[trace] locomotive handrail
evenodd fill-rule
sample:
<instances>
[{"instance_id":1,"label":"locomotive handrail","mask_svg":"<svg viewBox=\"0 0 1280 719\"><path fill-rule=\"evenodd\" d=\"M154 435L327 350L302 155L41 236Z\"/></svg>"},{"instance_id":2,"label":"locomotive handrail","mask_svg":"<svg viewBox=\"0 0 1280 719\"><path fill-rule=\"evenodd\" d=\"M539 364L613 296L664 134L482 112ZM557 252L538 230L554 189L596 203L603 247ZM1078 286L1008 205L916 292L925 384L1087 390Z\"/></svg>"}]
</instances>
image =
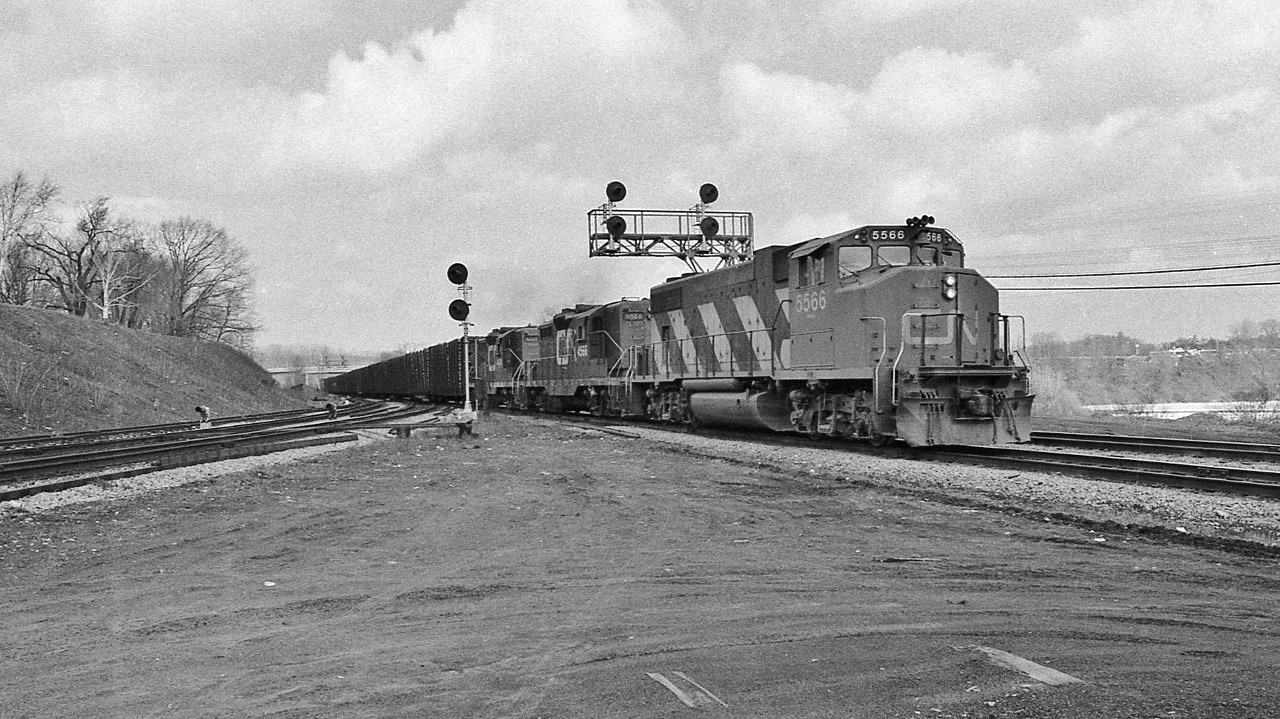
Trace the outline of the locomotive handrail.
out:
<instances>
[{"instance_id":1,"label":"locomotive handrail","mask_svg":"<svg viewBox=\"0 0 1280 719\"><path fill-rule=\"evenodd\" d=\"M935 317L948 316L963 317L963 313L955 312L935 313L913 312L906 312L901 315L902 325L900 335L900 348L893 364L892 406L896 407L898 403L898 383L896 379L896 372L905 350L908 333L907 325L910 317ZM923 360L925 334L926 328L922 322L921 333L921 355Z\"/></svg>"},{"instance_id":2,"label":"locomotive handrail","mask_svg":"<svg viewBox=\"0 0 1280 719\"><path fill-rule=\"evenodd\" d=\"M880 397L880 378L883 362L887 353L887 321L885 318L876 316L860 317L861 321L874 320L879 320L882 324L882 339L881 337L882 350L880 358L876 362L876 368L873 377L873 401L878 413L880 409L879 401Z\"/></svg>"},{"instance_id":3,"label":"locomotive handrail","mask_svg":"<svg viewBox=\"0 0 1280 719\"><path fill-rule=\"evenodd\" d=\"M630 352L630 348L623 348L611 334L606 330L599 330L588 333L589 335L598 334L604 335L619 351L619 358L609 367L608 372L611 377L620 368ZM634 363L628 363L629 366Z\"/></svg>"},{"instance_id":4,"label":"locomotive handrail","mask_svg":"<svg viewBox=\"0 0 1280 719\"><path fill-rule=\"evenodd\" d=\"M1012 355L1016 355L1024 368L1030 367L1022 355L1022 351L1026 346L1026 321L1024 315L1007 315L1001 314L1000 316L1004 322L1006 327L1006 349ZM1017 318L1019 320L1019 324L1022 336L1019 349L1010 351L1007 334L1008 326L1008 320Z\"/></svg>"},{"instance_id":5,"label":"locomotive handrail","mask_svg":"<svg viewBox=\"0 0 1280 719\"><path fill-rule=\"evenodd\" d=\"M739 335L745 335L751 343L754 357L754 343L751 339L755 333L764 333L766 338L770 339L769 346L770 350L766 369L766 362L760 360L761 370L767 370L771 376L775 371L771 333L774 327L763 327L729 332L691 336L687 338L664 340L633 346L637 348L649 348L655 351L661 346L674 344L683 358L686 341L693 349L694 361L685 365L692 365L691 371L696 378L703 374L703 363L698 361L695 340L712 339L714 352L714 339L720 337L728 338ZM729 374L740 371L730 343L729 350ZM672 370L666 354L664 352L662 374L670 377ZM655 377L660 374L656 366L651 374ZM708 370L707 374L719 374Z\"/></svg>"},{"instance_id":6,"label":"locomotive handrail","mask_svg":"<svg viewBox=\"0 0 1280 719\"><path fill-rule=\"evenodd\" d=\"M620 353L626 351L612 336L607 330L597 330L588 333L589 335L602 334L612 342L619 351Z\"/></svg>"}]
</instances>

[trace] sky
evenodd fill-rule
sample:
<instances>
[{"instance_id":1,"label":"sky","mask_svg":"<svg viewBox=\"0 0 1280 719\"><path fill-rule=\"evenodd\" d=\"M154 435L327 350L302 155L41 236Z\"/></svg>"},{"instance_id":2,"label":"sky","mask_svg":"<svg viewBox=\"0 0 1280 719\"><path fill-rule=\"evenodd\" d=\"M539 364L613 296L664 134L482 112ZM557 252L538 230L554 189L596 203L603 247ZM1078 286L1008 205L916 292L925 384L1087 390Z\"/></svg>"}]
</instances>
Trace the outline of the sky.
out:
<instances>
[{"instance_id":1,"label":"sky","mask_svg":"<svg viewBox=\"0 0 1280 719\"><path fill-rule=\"evenodd\" d=\"M753 212L757 248L930 214L965 243L969 264L988 276L1133 271L1280 261L1280 4L1269 0L810 0L784 4L759 0L384 0L378 3L331 0L0 0L0 176L19 170L58 181L71 205L107 195L121 213L148 221L194 215L220 224L250 251L255 269L259 344L316 344L370 350L426 346L460 334L445 308L459 293L444 274L453 261L470 267L474 330L539 322L563 306L646 295L651 286L685 270L676 259L587 258L587 212L603 203L608 181L627 184L626 208L688 209L705 181L721 190L715 210ZM1157 342L1191 335L1224 337L1243 318L1280 317L1280 286L1151 290L1017 291L1015 287L1280 281L1280 267L1200 273L1059 279L995 279L1005 313L1025 315L1028 334L1124 333Z\"/></svg>"}]
</instances>

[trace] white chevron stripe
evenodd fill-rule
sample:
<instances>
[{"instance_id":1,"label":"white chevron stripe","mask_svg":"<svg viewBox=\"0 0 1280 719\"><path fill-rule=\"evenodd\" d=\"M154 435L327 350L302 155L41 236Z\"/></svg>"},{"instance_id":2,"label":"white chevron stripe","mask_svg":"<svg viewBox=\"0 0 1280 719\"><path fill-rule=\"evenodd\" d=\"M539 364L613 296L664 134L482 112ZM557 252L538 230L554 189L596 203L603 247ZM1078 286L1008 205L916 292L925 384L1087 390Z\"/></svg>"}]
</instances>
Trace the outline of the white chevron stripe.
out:
<instances>
[{"instance_id":1,"label":"white chevron stripe","mask_svg":"<svg viewBox=\"0 0 1280 719\"><path fill-rule=\"evenodd\" d=\"M672 329L672 339L678 342L679 348L684 360L687 375L695 374L696 357L696 351L684 314L682 310L673 310L668 313L668 320Z\"/></svg>"},{"instance_id":2,"label":"white chevron stripe","mask_svg":"<svg viewBox=\"0 0 1280 719\"><path fill-rule=\"evenodd\" d=\"M791 308L791 304L789 300L789 288L776 289L775 293L782 308L782 310L786 318L790 321Z\"/></svg>"},{"instance_id":3,"label":"white chevron stripe","mask_svg":"<svg viewBox=\"0 0 1280 719\"><path fill-rule=\"evenodd\" d=\"M707 334L710 338L714 354L716 358L719 372L731 372L733 368L731 347L721 319L713 303L707 303L697 306Z\"/></svg>"},{"instance_id":4,"label":"white chevron stripe","mask_svg":"<svg viewBox=\"0 0 1280 719\"><path fill-rule=\"evenodd\" d=\"M771 341L766 324L759 312L753 297L749 295L745 295L732 298L745 330L749 332L752 348L756 359L760 367L767 371L770 365Z\"/></svg>"},{"instance_id":5,"label":"white chevron stripe","mask_svg":"<svg viewBox=\"0 0 1280 719\"><path fill-rule=\"evenodd\" d=\"M661 376L668 374L669 370L667 359L663 351L661 341L661 331L657 321L657 315L651 314L649 320L650 348L650 359L653 369L653 374Z\"/></svg>"}]
</instances>

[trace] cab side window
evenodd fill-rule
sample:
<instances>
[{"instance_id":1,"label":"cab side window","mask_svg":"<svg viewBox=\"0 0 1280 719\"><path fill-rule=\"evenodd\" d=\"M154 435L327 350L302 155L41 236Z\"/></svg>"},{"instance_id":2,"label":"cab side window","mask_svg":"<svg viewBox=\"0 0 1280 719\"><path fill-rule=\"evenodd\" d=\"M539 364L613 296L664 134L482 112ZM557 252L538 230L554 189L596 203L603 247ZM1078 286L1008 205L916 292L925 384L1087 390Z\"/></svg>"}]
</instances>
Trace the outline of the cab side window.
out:
<instances>
[{"instance_id":1,"label":"cab side window","mask_svg":"<svg viewBox=\"0 0 1280 719\"><path fill-rule=\"evenodd\" d=\"M909 263L911 255L910 247L906 246L880 246L877 253L878 264L882 266L903 266Z\"/></svg>"},{"instance_id":2,"label":"cab side window","mask_svg":"<svg viewBox=\"0 0 1280 719\"><path fill-rule=\"evenodd\" d=\"M849 279L859 272L868 268L872 265L872 249L868 246L845 246L838 249L839 276L841 280Z\"/></svg>"},{"instance_id":3,"label":"cab side window","mask_svg":"<svg viewBox=\"0 0 1280 719\"><path fill-rule=\"evenodd\" d=\"M799 258L799 280L800 286L812 286L825 283L825 267L826 263L824 253L815 253Z\"/></svg>"}]
</instances>

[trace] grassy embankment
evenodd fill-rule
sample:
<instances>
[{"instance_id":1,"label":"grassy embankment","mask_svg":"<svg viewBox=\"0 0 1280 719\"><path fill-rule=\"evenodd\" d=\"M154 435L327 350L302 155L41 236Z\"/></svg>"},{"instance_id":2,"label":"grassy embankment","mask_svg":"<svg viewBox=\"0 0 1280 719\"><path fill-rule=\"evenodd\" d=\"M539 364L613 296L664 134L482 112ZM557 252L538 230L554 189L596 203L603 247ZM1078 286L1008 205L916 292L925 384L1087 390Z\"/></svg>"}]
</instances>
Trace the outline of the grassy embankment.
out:
<instances>
[{"instance_id":1,"label":"grassy embankment","mask_svg":"<svg viewBox=\"0 0 1280 719\"><path fill-rule=\"evenodd\" d=\"M50 310L0 305L0 436L7 437L195 420L194 406L205 405L217 416L284 410L307 405L304 397L278 388L270 375L244 354L223 345L131 330Z\"/></svg>"}]
</instances>

